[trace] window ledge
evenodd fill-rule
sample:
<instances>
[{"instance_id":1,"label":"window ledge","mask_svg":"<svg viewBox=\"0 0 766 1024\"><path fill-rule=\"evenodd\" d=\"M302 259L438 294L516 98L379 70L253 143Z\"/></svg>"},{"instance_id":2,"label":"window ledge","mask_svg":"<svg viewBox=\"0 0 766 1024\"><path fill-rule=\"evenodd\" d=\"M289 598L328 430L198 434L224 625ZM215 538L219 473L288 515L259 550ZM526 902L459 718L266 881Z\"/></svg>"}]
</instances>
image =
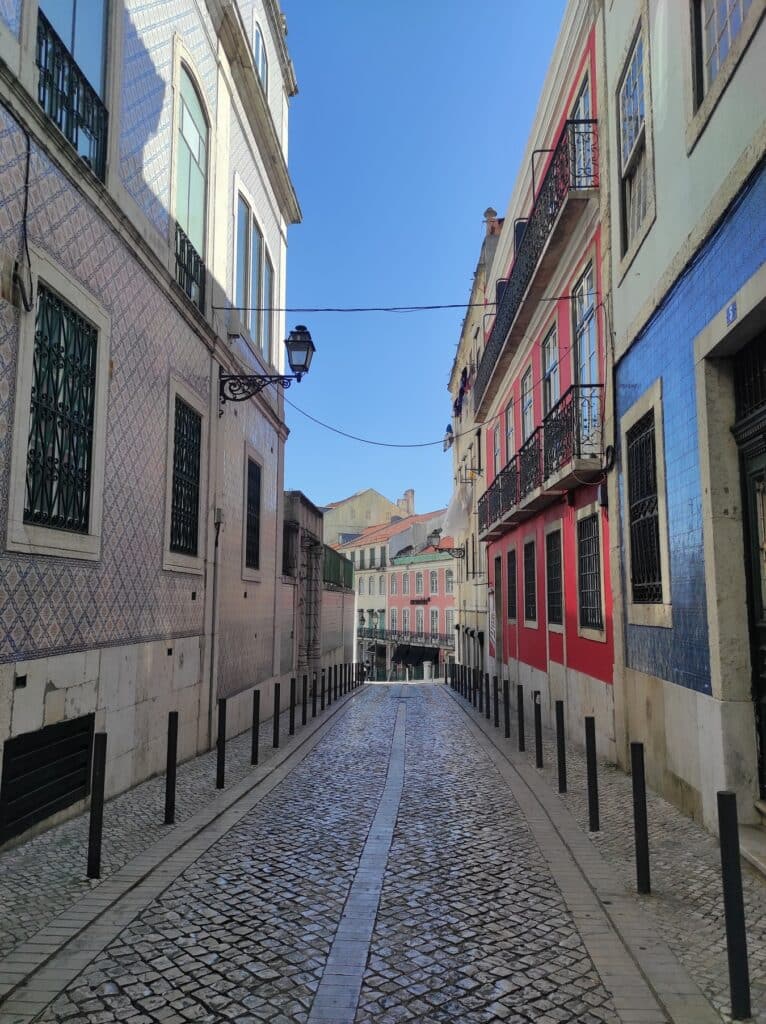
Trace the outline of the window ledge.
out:
<instances>
[{"instance_id":1,"label":"window ledge","mask_svg":"<svg viewBox=\"0 0 766 1024\"><path fill-rule=\"evenodd\" d=\"M599 630L585 627L578 627L578 635L580 638L600 643L606 643L606 631L603 629Z\"/></svg>"},{"instance_id":2,"label":"window ledge","mask_svg":"<svg viewBox=\"0 0 766 1024\"><path fill-rule=\"evenodd\" d=\"M560 624L548 622L548 631L551 633L562 635L564 634L564 626Z\"/></svg>"},{"instance_id":3,"label":"window ledge","mask_svg":"<svg viewBox=\"0 0 766 1024\"><path fill-rule=\"evenodd\" d=\"M175 552L166 551L163 560L163 570L167 571L184 573L202 576L204 571L203 558L200 556L190 556Z\"/></svg>"},{"instance_id":4,"label":"window ledge","mask_svg":"<svg viewBox=\"0 0 766 1024\"><path fill-rule=\"evenodd\" d=\"M663 628L672 628L672 604L637 604L629 601L627 608L627 619L629 624Z\"/></svg>"},{"instance_id":5,"label":"window ledge","mask_svg":"<svg viewBox=\"0 0 766 1024\"><path fill-rule=\"evenodd\" d=\"M538 625L538 620L530 620L525 618L523 623L525 628L532 629L537 629L539 624Z\"/></svg>"},{"instance_id":6,"label":"window ledge","mask_svg":"<svg viewBox=\"0 0 766 1024\"><path fill-rule=\"evenodd\" d=\"M7 541L6 546L8 550L30 554L72 558L99 561L101 556L101 539L99 535L78 533L48 528L9 518Z\"/></svg>"}]
</instances>

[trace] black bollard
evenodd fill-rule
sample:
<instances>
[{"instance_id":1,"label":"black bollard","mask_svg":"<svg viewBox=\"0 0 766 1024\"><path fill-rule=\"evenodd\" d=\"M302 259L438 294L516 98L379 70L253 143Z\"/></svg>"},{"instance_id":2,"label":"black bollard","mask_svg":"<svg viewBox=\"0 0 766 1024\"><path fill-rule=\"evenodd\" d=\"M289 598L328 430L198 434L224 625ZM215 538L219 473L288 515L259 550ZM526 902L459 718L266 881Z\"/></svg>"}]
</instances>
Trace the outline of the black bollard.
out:
<instances>
[{"instance_id":1,"label":"black bollard","mask_svg":"<svg viewBox=\"0 0 766 1024\"><path fill-rule=\"evenodd\" d=\"M223 789L225 784L226 726L226 698L218 698L218 727L217 744L216 789Z\"/></svg>"},{"instance_id":2,"label":"black bollard","mask_svg":"<svg viewBox=\"0 0 766 1024\"><path fill-rule=\"evenodd\" d=\"M565 736L564 702L558 699L555 703L556 727L557 751L558 773L558 789L559 793L567 793L567 780L566 759Z\"/></svg>"},{"instance_id":3,"label":"black bollard","mask_svg":"<svg viewBox=\"0 0 766 1024\"><path fill-rule=\"evenodd\" d=\"M589 819L589 831L600 831L600 825L597 770L595 727L595 719L591 716L585 716L586 755L587 767L587 784Z\"/></svg>"},{"instance_id":4,"label":"black bollard","mask_svg":"<svg viewBox=\"0 0 766 1024\"><path fill-rule=\"evenodd\" d=\"M88 846L87 863L87 878L100 879L101 853L103 826L103 816L107 734L103 732L95 733L94 740Z\"/></svg>"},{"instance_id":5,"label":"black bollard","mask_svg":"<svg viewBox=\"0 0 766 1024\"><path fill-rule=\"evenodd\" d=\"M644 757L643 743L638 742L631 742L631 761L634 821L635 849L637 881L637 891L642 894L649 894L651 890L648 829Z\"/></svg>"},{"instance_id":6,"label":"black bollard","mask_svg":"<svg viewBox=\"0 0 766 1024\"><path fill-rule=\"evenodd\" d=\"M510 690L509 681L507 678L503 680L503 695L504 717L504 732L505 738L510 738Z\"/></svg>"},{"instance_id":7,"label":"black bollard","mask_svg":"<svg viewBox=\"0 0 766 1024\"><path fill-rule=\"evenodd\" d=\"M483 682L481 674L479 670L475 670L475 674L478 673L478 678L476 681L478 684L478 710L480 714L483 713Z\"/></svg>"},{"instance_id":8,"label":"black bollard","mask_svg":"<svg viewBox=\"0 0 766 1024\"><path fill-rule=\"evenodd\" d=\"M252 719L251 740L251 765L257 765L259 758L259 743L260 721L260 689L254 689L253 694Z\"/></svg>"},{"instance_id":9,"label":"black bollard","mask_svg":"<svg viewBox=\"0 0 766 1024\"><path fill-rule=\"evenodd\" d=\"M302 688L301 711L301 722L302 726L305 726L307 722L307 711L308 689L308 679L307 674L304 673L302 677Z\"/></svg>"},{"instance_id":10,"label":"black bollard","mask_svg":"<svg viewBox=\"0 0 766 1024\"><path fill-rule=\"evenodd\" d=\"M717 796L723 891L730 989L732 1020L743 1020L751 1017L750 986L741 872L736 797L734 791L718 791Z\"/></svg>"},{"instance_id":11,"label":"black bollard","mask_svg":"<svg viewBox=\"0 0 766 1024\"><path fill-rule=\"evenodd\" d=\"M499 689L497 676L493 676L492 687L493 685L493 702L494 724L495 728L499 728L500 721L499 718Z\"/></svg>"},{"instance_id":12,"label":"black bollard","mask_svg":"<svg viewBox=\"0 0 766 1024\"><path fill-rule=\"evenodd\" d=\"M273 748L279 748L280 730L280 683L274 683L273 729Z\"/></svg>"},{"instance_id":13,"label":"black bollard","mask_svg":"<svg viewBox=\"0 0 766 1024\"><path fill-rule=\"evenodd\" d=\"M296 698L296 680L293 676L290 680L290 693L289 716L289 735L294 735L295 731L295 720Z\"/></svg>"},{"instance_id":14,"label":"black bollard","mask_svg":"<svg viewBox=\"0 0 766 1024\"><path fill-rule=\"evenodd\" d=\"M333 678L333 673L332 666L329 666L327 670L327 707L331 706L333 702L332 696Z\"/></svg>"},{"instance_id":15,"label":"black bollard","mask_svg":"<svg viewBox=\"0 0 766 1024\"><path fill-rule=\"evenodd\" d=\"M312 676L311 699L312 697L312 718L315 718L317 714L317 673L314 669Z\"/></svg>"},{"instance_id":16,"label":"black bollard","mask_svg":"<svg viewBox=\"0 0 766 1024\"><path fill-rule=\"evenodd\" d=\"M533 691L534 718L535 746L535 762L537 768L543 768L542 722L541 724L541 695L540 691Z\"/></svg>"},{"instance_id":17,"label":"black bollard","mask_svg":"<svg viewBox=\"0 0 766 1024\"><path fill-rule=\"evenodd\" d=\"M334 683L334 700L337 701L339 696L338 687L338 665L336 664L333 669Z\"/></svg>"},{"instance_id":18,"label":"black bollard","mask_svg":"<svg viewBox=\"0 0 766 1024\"><path fill-rule=\"evenodd\" d=\"M485 717L488 721L491 715L490 702L490 678L488 673L484 673L485 706Z\"/></svg>"},{"instance_id":19,"label":"black bollard","mask_svg":"<svg viewBox=\"0 0 766 1024\"><path fill-rule=\"evenodd\" d=\"M322 712L325 708L325 669L322 667L321 674L320 703L320 709Z\"/></svg>"},{"instance_id":20,"label":"black bollard","mask_svg":"<svg viewBox=\"0 0 766 1024\"><path fill-rule=\"evenodd\" d=\"M178 711L171 711L168 715L167 750L166 765L165 807L164 824L174 824L175 816L175 806L176 784L178 724Z\"/></svg>"},{"instance_id":21,"label":"black bollard","mask_svg":"<svg viewBox=\"0 0 766 1024\"><path fill-rule=\"evenodd\" d=\"M518 748L519 752L525 752L525 740L524 701L523 685L519 683L517 686L517 720L518 742Z\"/></svg>"},{"instance_id":22,"label":"black bollard","mask_svg":"<svg viewBox=\"0 0 766 1024\"><path fill-rule=\"evenodd\" d=\"M481 696L478 686L477 688L476 670L469 669L469 684L471 688L472 700L472 704L475 709L481 710L480 703Z\"/></svg>"}]
</instances>

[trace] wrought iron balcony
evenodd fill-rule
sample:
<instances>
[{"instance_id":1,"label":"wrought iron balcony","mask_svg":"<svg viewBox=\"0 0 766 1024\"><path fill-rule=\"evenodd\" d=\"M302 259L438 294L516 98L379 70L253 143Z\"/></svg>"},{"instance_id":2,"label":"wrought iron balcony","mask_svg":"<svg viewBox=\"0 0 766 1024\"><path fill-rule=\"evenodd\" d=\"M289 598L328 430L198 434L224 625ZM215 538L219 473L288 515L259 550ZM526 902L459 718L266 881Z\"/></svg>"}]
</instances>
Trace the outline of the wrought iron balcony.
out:
<instances>
[{"instance_id":1,"label":"wrought iron balcony","mask_svg":"<svg viewBox=\"0 0 766 1024\"><path fill-rule=\"evenodd\" d=\"M579 477L581 468L575 465L578 461L596 462L599 473L603 451L602 426L602 407L603 385L575 385L570 387L554 408L550 411L543 422L543 476L546 484L553 478L571 468Z\"/></svg>"},{"instance_id":2,"label":"wrought iron balcony","mask_svg":"<svg viewBox=\"0 0 766 1024\"><path fill-rule=\"evenodd\" d=\"M498 385L489 386L493 380L500 382L501 371L509 362L533 314L534 304L542 294L556 266L561 245L567 240L580 209L599 185L598 164L598 129L596 120L569 120L565 124L552 155L523 234L507 285L503 290L492 329L481 359L473 389L474 411L478 418L485 402L490 400Z\"/></svg>"},{"instance_id":3,"label":"wrought iron balcony","mask_svg":"<svg viewBox=\"0 0 766 1024\"><path fill-rule=\"evenodd\" d=\"M429 631L411 631L380 629L357 626L357 639L378 640L382 642L388 642L412 644L423 646L440 647L453 649L455 645L455 638L453 634L433 633Z\"/></svg>"},{"instance_id":4,"label":"wrought iron balcony","mask_svg":"<svg viewBox=\"0 0 766 1024\"><path fill-rule=\"evenodd\" d=\"M39 10L37 26L37 50L36 61L39 69L38 100L45 113L58 128L97 177L103 181L105 177L107 144L108 114L103 102L76 63L68 50L43 13Z\"/></svg>"},{"instance_id":5,"label":"wrought iron balcony","mask_svg":"<svg viewBox=\"0 0 766 1024\"><path fill-rule=\"evenodd\" d=\"M515 455L498 474L491 485L478 501L479 533L482 539L493 539L493 536L484 536L495 524L502 524L506 516L517 506L519 499L519 481L518 460ZM493 532L498 536L504 531L501 527Z\"/></svg>"},{"instance_id":6,"label":"wrought iron balcony","mask_svg":"<svg viewBox=\"0 0 766 1024\"><path fill-rule=\"evenodd\" d=\"M176 279L181 288L194 304L204 313L205 305L205 266L204 262L181 227L176 222Z\"/></svg>"},{"instance_id":7,"label":"wrought iron balcony","mask_svg":"<svg viewBox=\"0 0 766 1024\"><path fill-rule=\"evenodd\" d=\"M541 486L543 477L542 470L542 429L537 427L520 449L518 454L520 467L519 478L519 500L523 501L530 493Z\"/></svg>"}]
</instances>

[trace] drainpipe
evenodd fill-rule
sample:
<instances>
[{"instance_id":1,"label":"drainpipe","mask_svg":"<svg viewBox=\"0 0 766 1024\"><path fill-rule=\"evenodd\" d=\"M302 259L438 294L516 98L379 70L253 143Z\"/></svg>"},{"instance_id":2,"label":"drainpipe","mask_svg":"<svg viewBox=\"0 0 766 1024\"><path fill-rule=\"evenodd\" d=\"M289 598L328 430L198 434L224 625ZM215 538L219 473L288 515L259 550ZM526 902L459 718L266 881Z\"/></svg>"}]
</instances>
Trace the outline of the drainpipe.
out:
<instances>
[{"instance_id":1,"label":"drainpipe","mask_svg":"<svg viewBox=\"0 0 766 1024\"><path fill-rule=\"evenodd\" d=\"M212 749L213 743L213 734L214 712L216 705L216 694L214 685L216 661L216 644L217 640L216 631L218 579L218 552L220 531L223 520L222 508L216 507L214 520L215 532L213 563L212 602L211 627L209 689L208 726L208 738L209 748Z\"/></svg>"}]
</instances>

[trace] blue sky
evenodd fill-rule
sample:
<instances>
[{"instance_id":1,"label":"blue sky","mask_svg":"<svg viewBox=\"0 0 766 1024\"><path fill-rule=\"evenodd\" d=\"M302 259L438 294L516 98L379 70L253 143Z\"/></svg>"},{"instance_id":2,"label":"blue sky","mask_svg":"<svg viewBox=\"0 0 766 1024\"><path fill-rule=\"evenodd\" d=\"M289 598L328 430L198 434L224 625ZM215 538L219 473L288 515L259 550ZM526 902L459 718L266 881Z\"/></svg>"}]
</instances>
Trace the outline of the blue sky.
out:
<instances>
[{"instance_id":1,"label":"blue sky","mask_svg":"<svg viewBox=\"0 0 766 1024\"><path fill-rule=\"evenodd\" d=\"M288 22L288 43L301 91L291 102L289 166L303 211L303 223L291 228L288 237L288 307L421 305L466 302L484 231L482 214L491 205L503 216L517 174L566 0L540 0L531 6L519 0L313 0L281 0ZM401 444L441 440L451 409L446 388L464 311L455 309L407 314L287 314L287 328L305 321L318 347L309 376L285 393L286 400L332 426L370 439ZM301 490L321 505L372 486L393 500L409 487L415 488L418 513L446 505L451 493L451 456L437 446L412 449L376 447L349 440L312 423L287 404L286 488Z\"/></svg>"}]
</instances>

